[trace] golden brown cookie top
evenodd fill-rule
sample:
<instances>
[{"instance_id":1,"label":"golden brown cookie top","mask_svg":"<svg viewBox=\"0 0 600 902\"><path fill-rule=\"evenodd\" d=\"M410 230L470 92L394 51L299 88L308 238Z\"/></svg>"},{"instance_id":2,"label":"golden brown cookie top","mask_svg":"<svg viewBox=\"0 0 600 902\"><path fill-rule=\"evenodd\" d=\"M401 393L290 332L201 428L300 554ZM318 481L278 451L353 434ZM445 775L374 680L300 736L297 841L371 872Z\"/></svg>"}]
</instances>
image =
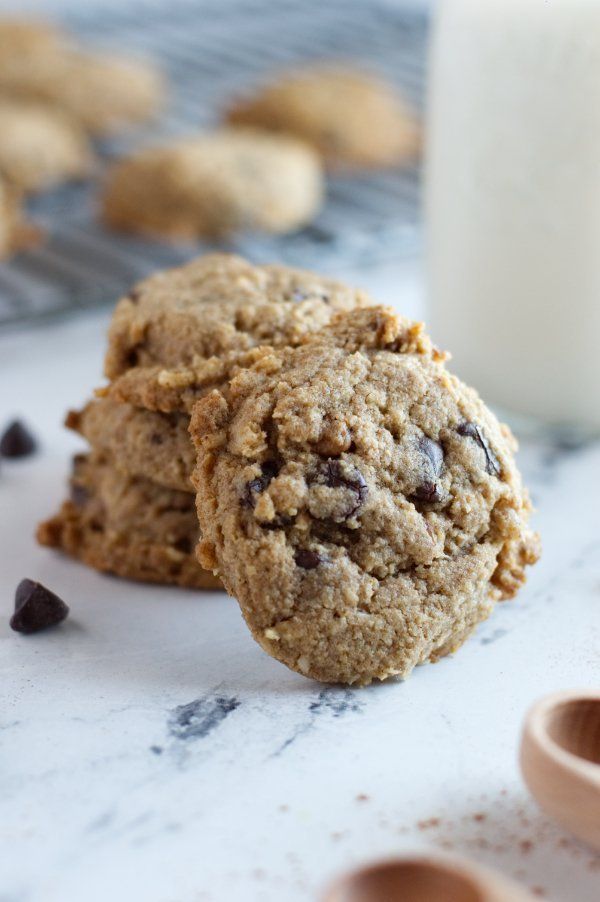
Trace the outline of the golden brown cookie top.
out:
<instances>
[{"instance_id":1,"label":"golden brown cookie top","mask_svg":"<svg viewBox=\"0 0 600 902\"><path fill-rule=\"evenodd\" d=\"M193 371L197 368L205 382L207 368L220 370L219 362L208 360L232 352L246 351L261 344L296 345L308 334L327 324L336 311L370 304L369 297L362 292L310 272L277 265L255 266L237 255L213 254L197 258L184 266L154 275L135 286L130 293L117 303L109 331L109 346L104 370L110 380L135 367L150 367L149 375L161 389L158 378L162 370L189 368L182 376L182 384L193 384ZM176 387L177 377L161 376L163 388Z\"/></svg>"},{"instance_id":2,"label":"golden brown cookie top","mask_svg":"<svg viewBox=\"0 0 600 902\"><path fill-rule=\"evenodd\" d=\"M477 396L446 370L443 356L435 351L421 327L380 306L337 314L330 324L296 348L265 349L254 365L242 370L220 391L209 392L194 408L190 430L197 449L198 463L194 478L201 529L200 562L218 571L229 592L237 598L254 637L267 652L301 673L322 680L360 684L394 675L407 676L414 666L456 648L499 599L512 596L524 579L524 566L536 559L536 543L527 526L529 503L513 459L514 441Z\"/></svg>"}]
</instances>

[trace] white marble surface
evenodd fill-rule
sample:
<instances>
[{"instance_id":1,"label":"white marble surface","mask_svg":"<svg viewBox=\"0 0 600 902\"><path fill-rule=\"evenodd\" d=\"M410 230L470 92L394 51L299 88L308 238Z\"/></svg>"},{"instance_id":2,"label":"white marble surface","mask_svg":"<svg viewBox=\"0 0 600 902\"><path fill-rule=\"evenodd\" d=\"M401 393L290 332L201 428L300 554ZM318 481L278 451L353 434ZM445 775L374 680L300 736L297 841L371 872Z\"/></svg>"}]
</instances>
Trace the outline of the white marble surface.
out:
<instances>
[{"instance_id":1,"label":"white marble surface","mask_svg":"<svg viewBox=\"0 0 600 902\"><path fill-rule=\"evenodd\" d=\"M0 336L0 424L16 413L34 425L44 445L38 456L18 463L2 462L0 481L0 902L271 902L315 900L328 879L346 867L381 856L424 848L454 850L496 867L557 902L596 902L600 896L600 859L549 822L529 799L518 774L516 756L521 719L533 699L554 689L600 684L600 446L567 450L527 444L520 459L538 509L536 521L544 539L544 556L518 600L501 606L456 657L418 670L406 684L390 683L354 691L318 686L269 659L248 637L234 601L226 597L131 584L104 576L35 546L32 535L37 520L53 510L61 498L70 453L78 444L59 427L65 409L82 401L98 381L107 315L96 314L33 332ZM15 586L23 576L42 580L71 605L71 618L59 628L26 638L8 629ZM419 312L418 279L410 272L364 273L361 282L413 315Z\"/></svg>"}]
</instances>

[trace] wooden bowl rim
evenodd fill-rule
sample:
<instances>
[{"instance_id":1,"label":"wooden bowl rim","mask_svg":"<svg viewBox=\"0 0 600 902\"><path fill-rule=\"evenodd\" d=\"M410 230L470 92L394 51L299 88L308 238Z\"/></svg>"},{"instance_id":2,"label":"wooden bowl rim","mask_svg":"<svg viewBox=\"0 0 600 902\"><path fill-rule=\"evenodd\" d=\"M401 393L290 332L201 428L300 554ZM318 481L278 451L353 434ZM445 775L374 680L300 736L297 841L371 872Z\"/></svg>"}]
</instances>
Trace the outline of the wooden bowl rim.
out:
<instances>
[{"instance_id":1,"label":"wooden bowl rim","mask_svg":"<svg viewBox=\"0 0 600 902\"><path fill-rule=\"evenodd\" d=\"M534 739L542 751L552 757L556 762L583 777L600 790L600 763L594 762L566 749L551 736L548 730L548 724L550 715L559 709L581 701L594 701L600 705L600 689L584 689L582 690L566 690L550 694L537 701L530 709L525 719L524 733Z\"/></svg>"}]
</instances>

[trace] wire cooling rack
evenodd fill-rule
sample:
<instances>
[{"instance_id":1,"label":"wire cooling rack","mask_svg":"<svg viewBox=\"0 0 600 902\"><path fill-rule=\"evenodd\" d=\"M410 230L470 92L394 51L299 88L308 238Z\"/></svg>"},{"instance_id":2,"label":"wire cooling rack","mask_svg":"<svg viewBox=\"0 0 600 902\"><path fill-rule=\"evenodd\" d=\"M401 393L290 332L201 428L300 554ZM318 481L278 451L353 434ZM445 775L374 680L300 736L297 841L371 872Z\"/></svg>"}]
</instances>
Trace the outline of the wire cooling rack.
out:
<instances>
[{"instance_id":1,"label":"wire cooling rack","mask_svg":"<svg viewBox=\"0 0 600 902\"><path fill-rule=\"evenodd\" d=\"M138 0L121 5L83 5L63 17L63 24L88 44L155 58L161 63L171 83L171 101L165 116L151 126L103 143L98 149L102 164L140 145L216 123L226 100L250 89L273 72L312 59L351 60L395 83L417 111L422 110L427 19L422 11L401 8L383 0ZM71 184L30 202L30 217L47 232L44 243L0 265L0 327L114 301L129 284L158 268L175 265L209 248L206 243L174 247L110 232L96 221L98 184ZM245 236L221 246L260 262L277 260L293 265L335 271L351 264L368 265L416 252L420 231L418 167L401 170L329 178L326 207L309 227L285 237Z\"/></svg>"}]
</instances>

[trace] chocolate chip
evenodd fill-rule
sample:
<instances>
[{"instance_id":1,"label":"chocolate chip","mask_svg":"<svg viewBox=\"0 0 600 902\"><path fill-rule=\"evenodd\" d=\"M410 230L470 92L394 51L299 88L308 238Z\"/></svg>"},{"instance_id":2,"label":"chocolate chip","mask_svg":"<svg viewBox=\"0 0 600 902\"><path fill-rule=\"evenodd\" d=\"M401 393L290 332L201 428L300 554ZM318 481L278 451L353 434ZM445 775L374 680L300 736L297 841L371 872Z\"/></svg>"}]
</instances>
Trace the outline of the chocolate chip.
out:
<instances>
[{"instance_id":1,"label":"chocolate chip","mask_svg":"<svg viewBox=\"0 0 600 902\"><path fill-rule=\"evenodd\" d=\"M295 561L298 566L304 569L310 570L314 569L326 560L317 552L305 549L298 549L295 553Z\"/></svg>"},{"instance_id":2,"label":"chocolate chip","mask_svg":"<svg viewBox=\"0 0 600 902\"><path fill-rule=\"evenodd\" d=\"M134 348L134 349L130 350L126 356L126 362L127 366L132 368L138 365L139 359L138 351Z\"/></svg>"},{"instance_id":3,"label":"chocolate chip","mask_svg":"<svg viewBox=\"0 0 600 902\"><path fill-rule=\"evenodd\" d=\"M471 438L477 442L484 452L486 460L486 471L491 475L500 476L501 472L501 466L499 461L489 444L480 426L472 422L465 421L457 426L457 432L462 436Z\"/></svg>"},{"instance_id":4,"label":"chocolate chip","mask_svg":"<svg viewBox=\"0 0 600 902\"><path fill-rule=\"evenodd\" d=\"M422 436L419 440L418 445L420 450L428 462L430 471L434 477L439 477L443 468L444 460L444 452L442 446L437 442L426 436Z\"/></svg>"},{"instance_id":5,"label":"chocolate chip","mask_svg":"<svg viewBox=\"0 0 600 902\"><path fill-rule=\"evenodd\" d=\"M25 578L18 585L15 596L15 611L10 621L10 625L13 630L24 633L33 633L59 623L68 616L69 608L62 599L41 584Z\"/></svg>"},{"instance_id":6,"label":"chocolate chip","mask_svg":"<svg viewBox=\"0 0 600 902\"><path fill-rule=\"evenodd\" d=\"M418 447L424 462L425 479L415 490L411 497L415 500L427 503L437 503L443 499L443 493L437 481L442 471L444 463L444 452L441 444L426 436L422 436L418 442Z\"/></svg>"},{"instance_id":7,"label":"chocolate chip","mask_svg":"<svg viewBox=\"0 0 600 902\"><path fill-rule=\"evenodd\" d=\"M134 288L129 293L127 296L130 301L135 305L139 302L141 295L141 290Z\"/></svg>"},{"instance_id":8,"label":"chocolate chip","mask_svg":"<svg viewBox=\"0 0 600 902\"><path fill-rule=\"evenodd\" d=\"M0 440L0 455L9 458L15 458L27 456L35 452L37 444L34 438L22 422L17 419L9 424L2 436Z\"/></svg>"},{"instance_id":9,"label":"chocolate chip","mask_svg":"<svg viewBox=\"0 0 600 902\"><path fill-rule=\"evenodd\" d=\"M90 495L86 487L77 483L73 483L70 488L70 498L72 502L76 507L81 508L89 501Z\"/></svg>"},{"instance_id":10,"label":"chocolate chip","mask_svg":"<svg viewBox=\"0 0 600 902\"><path fill-rule=\"evenodd\" d=\"M411 495L411 499L422 502L429 503L436 503L442 501L443 495L437 483L428 481L425 481L415 489L414 493Z\"/></svg>"},{"instance_id":11,"label":"chocolate chip","mask_svg":"<svg viewBox=\"0 0 600 902\"><path fill-rule=\"evenodd\" d=\"M256 495L262 493L268 486L272 480L278 473L278 467L274 461L266 461L261 466L261 475L246 483L242 501L244 505L253 508L256 503Z\"/></svg>"},{"instance_id":12,"label":"chocolate chip","mask_svg":"<svg viewBox=\"0 0 600 902\"><path fill-rule=\"evenodd\" d=\"M318 482L332 488L342 488L350 491L352 499L347 507L341 514L342 521L351 519L363 505L368 495L368 486L361 472L355 467L344 461L330 458L324 463L319 472Z\"/></svg>"},{"instance_id":13,"label":"chocolate chip","mask_svg":"<svg viewBox=\"0 0 600 902\"><path fill-rule=\"evenodd\" d=\"M162 436L158 433L152 433L150 436L150 440L151 444L156 445L161 445L163 442L163 436Z\"/></svg>"},{"instance_id":14,"label":"chocolate chip","mask_svg":"<svg viewBox=\"0 0 600 902\"><path fill-rule=\"evenodd\" d=\"M175 541L173 547L182 553L187 554L191 554L192 550L192 543L189 537L184 536L179 539Z\"/></svg>"}]
</instances>

